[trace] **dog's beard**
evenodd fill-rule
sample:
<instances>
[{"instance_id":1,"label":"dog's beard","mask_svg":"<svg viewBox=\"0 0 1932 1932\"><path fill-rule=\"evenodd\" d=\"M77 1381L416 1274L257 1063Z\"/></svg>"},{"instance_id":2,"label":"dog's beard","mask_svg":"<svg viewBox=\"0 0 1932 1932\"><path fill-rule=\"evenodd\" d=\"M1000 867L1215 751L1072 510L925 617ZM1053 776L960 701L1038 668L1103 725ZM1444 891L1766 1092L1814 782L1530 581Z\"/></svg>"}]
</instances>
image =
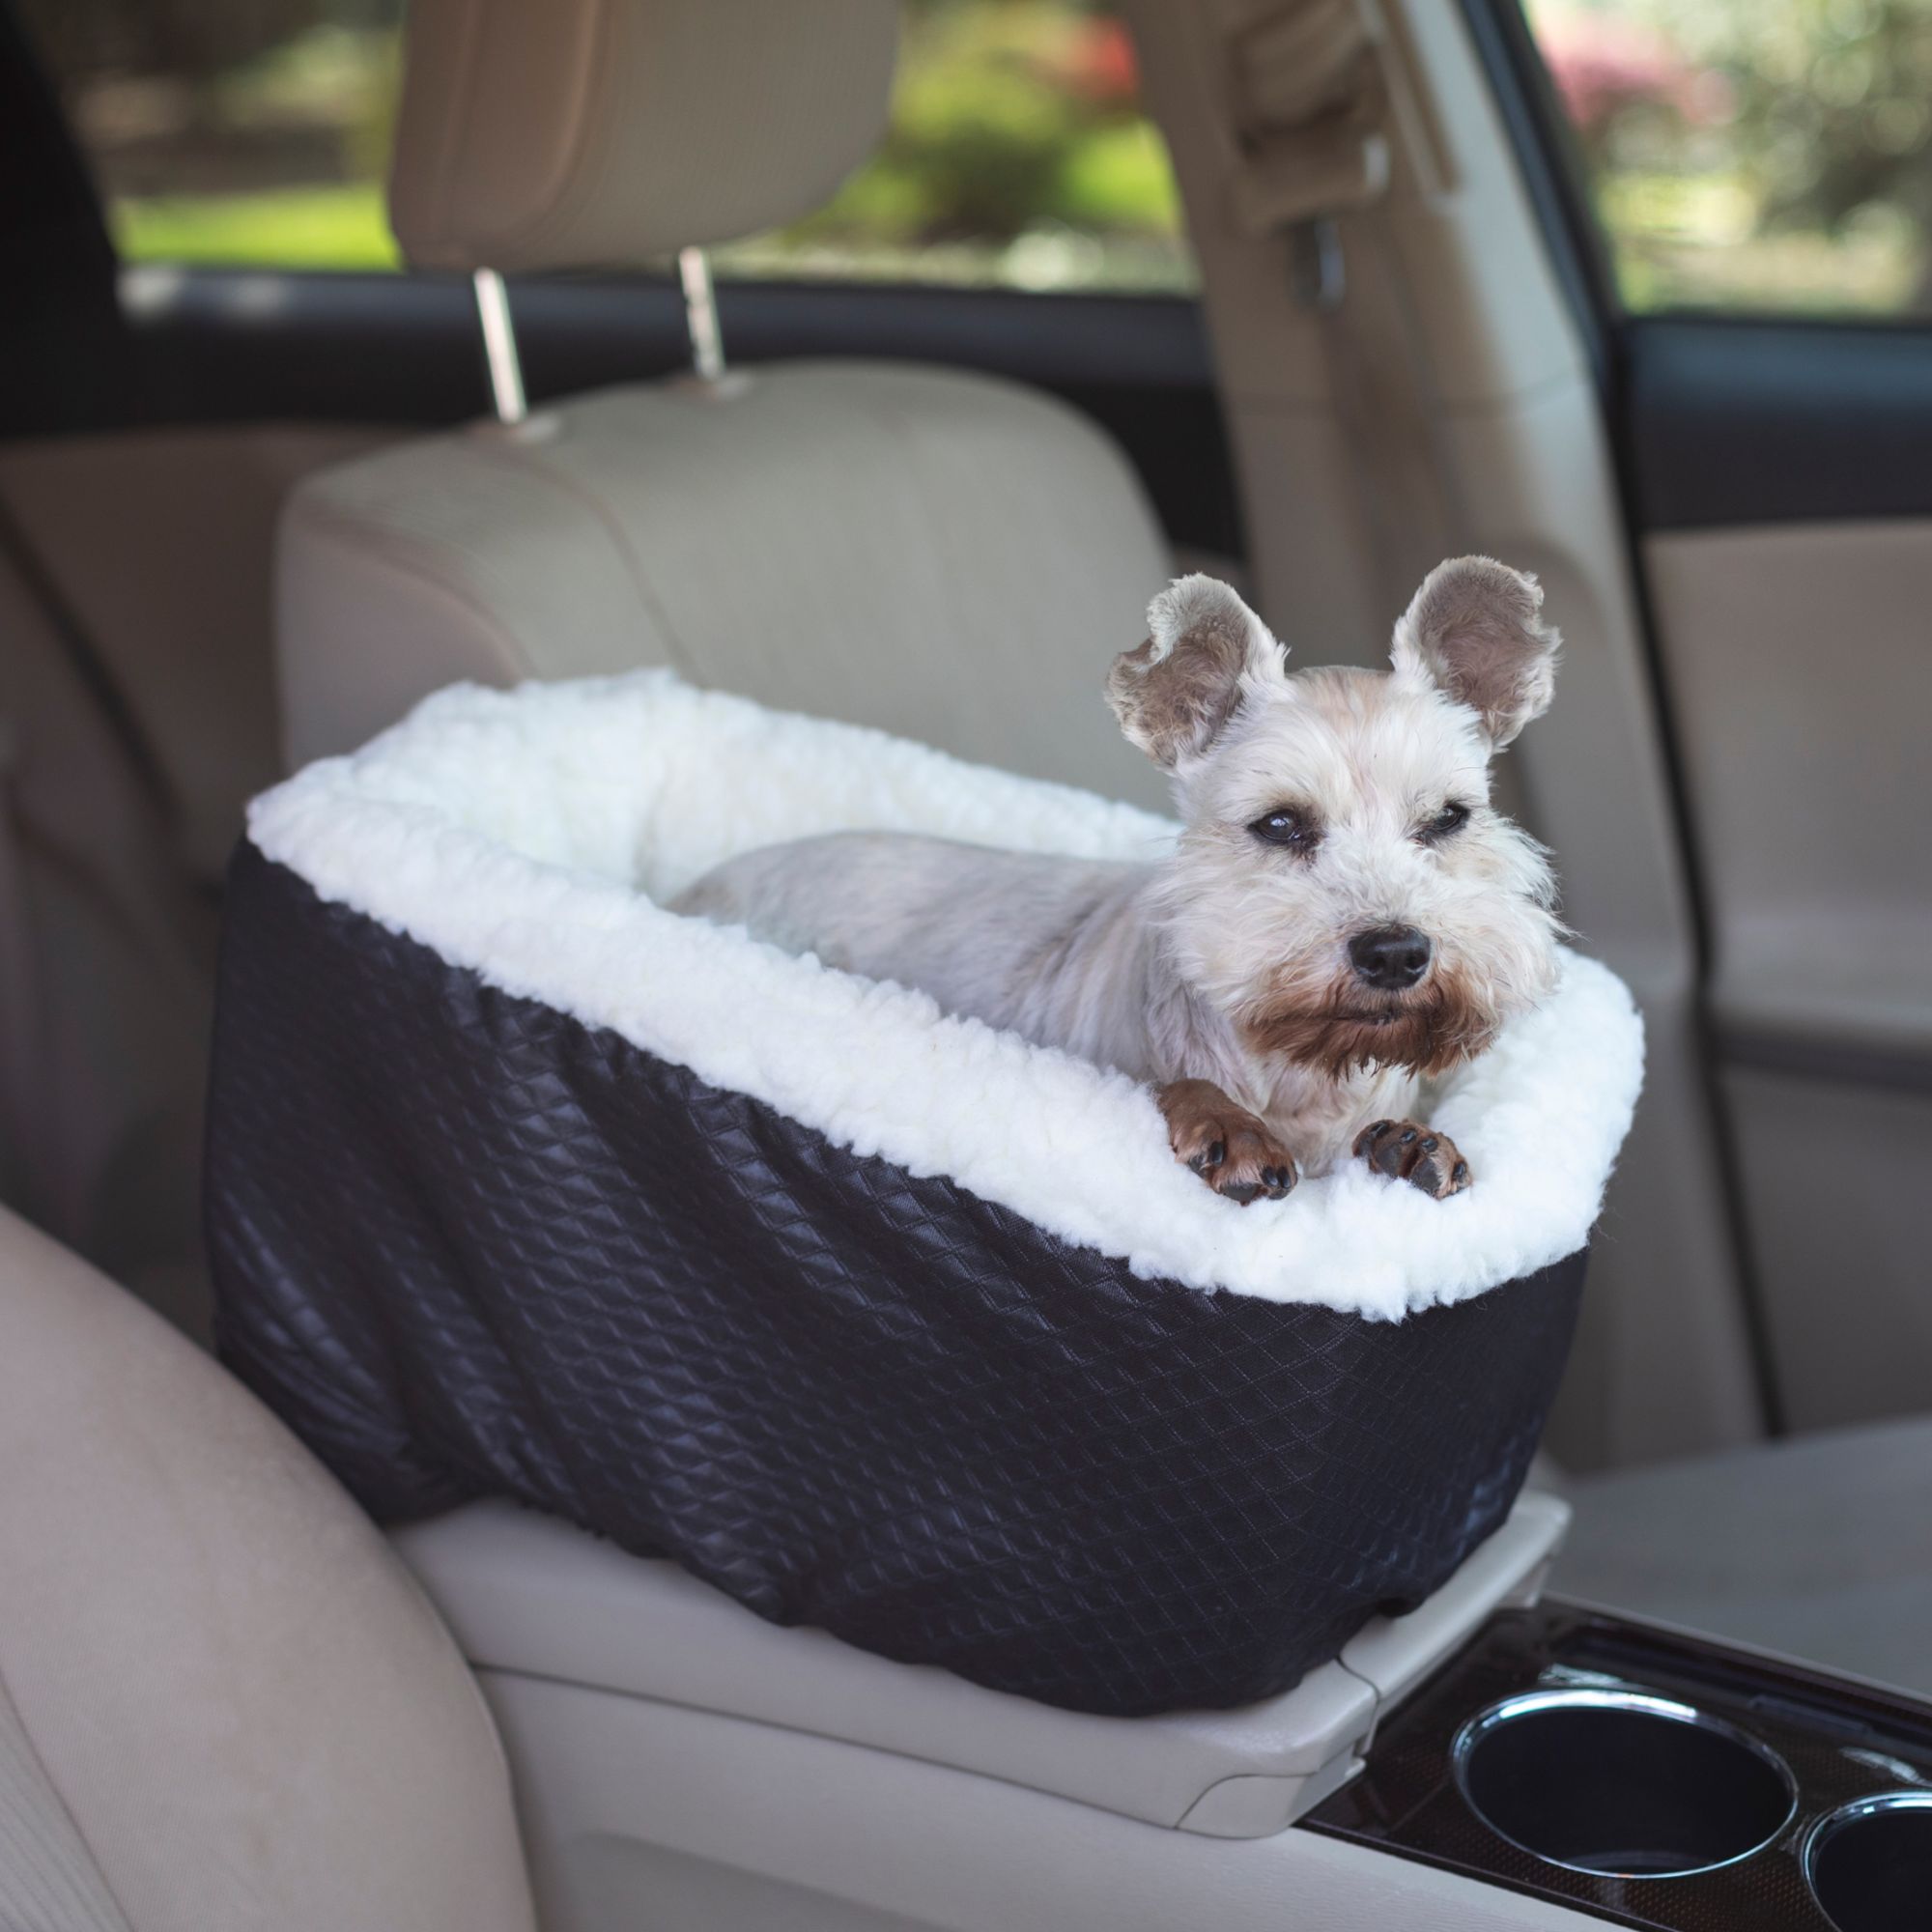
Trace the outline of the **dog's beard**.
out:
<instances>
[{"instance_id":1,"label":"dog's beard","mask_svg":"<svg viewBox=\"0 0 1932 1932\"><path fill-rule=\"evenodd\" d=\"M1338 1079L1374 1067L1402 1067L1425 1076L1439 1074L1489 1046L1497 1032L1498 1016L1473 996L1455 975L1438 970L1421 989L1404 996L1378 996L1353 985L1335 986L1315 997L1277 994L1261 998L1242 1018L1240 1030L1251 1048Z\"/></svg>"}]
</instances>

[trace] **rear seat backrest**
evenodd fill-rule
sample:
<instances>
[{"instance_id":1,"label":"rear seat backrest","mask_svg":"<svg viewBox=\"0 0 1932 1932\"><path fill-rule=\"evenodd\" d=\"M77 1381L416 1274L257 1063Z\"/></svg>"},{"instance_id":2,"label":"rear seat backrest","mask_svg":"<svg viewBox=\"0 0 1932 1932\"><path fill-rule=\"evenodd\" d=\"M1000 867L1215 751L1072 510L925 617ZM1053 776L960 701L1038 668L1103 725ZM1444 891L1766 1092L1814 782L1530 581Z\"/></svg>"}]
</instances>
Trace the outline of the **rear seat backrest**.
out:
<instances>
[{"instance_id":1,"label":"rear seat backrest","mask_svg":"<svg viewBox=\"0 0 1932 1932\"><path fill-rule=\"evenodd\" d=\"M192 1334L206 1330L206 1295L199 1270L197 1157L215 930L213 905L185 887L157 807L69 654L34 587L10 554L0 557L0 1198L116 1273Z\"/></svg>"},{"instance_id":2,"label":"rear seat backrest","mask_svg":"<svg viewBox=\"0 0 1932 1932\"><path fill-rule=\"evenodd\" d=\"M219 887L247 795L275 776L277 717L270 657L270 540L281 503L295 476L371 446L375 433L340 426L250 425L136 429L11 443L0 449L0 1198L105 1268L193 1336L206 1336L210 1311L199 1239L199 1156Z\"/></svg>"},{"instance_id":3,"label":"rear seat backrest","mask_svg":"<svg viewBox=\"0 0 1932 1932\"><path fill-rule=\"evenodd\" d=\"M610 389L547 409L516 428L489 425L415 442L315 476L293 498L280 538L278 618L286 752L292 763L351 748L437 686L462 677L498 683L668 664L696 681L926 738L964 754L1149 800L1159 793L1099 701L1108 657L1136 641L1169 563L1136 477L1099 431L1057 403L1000 381L935 369L854 361L770 364L709 385L691 380ZM404 249L423 266L518 270L626 267L794 218L824 197L875 138L884 116L896 17L891 0L572 0L536 12L473 0L421 0L412 9L391 209Z\"/></svg>"}]
</instances>

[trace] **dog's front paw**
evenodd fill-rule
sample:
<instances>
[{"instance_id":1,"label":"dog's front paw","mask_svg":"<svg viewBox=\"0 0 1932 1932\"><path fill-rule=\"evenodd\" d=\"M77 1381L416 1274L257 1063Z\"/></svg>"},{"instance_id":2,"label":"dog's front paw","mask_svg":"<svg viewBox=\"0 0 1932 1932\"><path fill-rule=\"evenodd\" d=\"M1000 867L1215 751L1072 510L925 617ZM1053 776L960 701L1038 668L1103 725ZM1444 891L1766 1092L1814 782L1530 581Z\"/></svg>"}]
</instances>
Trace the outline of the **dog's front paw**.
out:
<instances>
[{"instance_id":1,"label":"dog's front paw","mask_svg":"<svg viewBox=\"0 0 1932 1932\"><path fill-rule=\"evenodd\" d=\"M1407 1181L1435 1199L1441 1199L1462 1192L1471 1184L1468 1164L1446 1134L1409 1122L1383 1120L1365 1128L1354 1143L1353 1153L1365 1159L1374 1172Z\"/></svg>"},{"instance_id":2,"label":"dog's front paw","mask_svg":"<svg viewBox=\"0 0 1932 1932\"><path fill-rule=\"evenodd\" d=\"M1282 1199L1293 1188L1299 1176L1293 1156L1275 1141L1264 1122L1209 1082L1190 1079L1160 1088L1156 1097L1168 1124L1171 1145L1178 1159L1192 1169L1218 1194L1242 1206L1260 1198Z\"/></svg>"}]
</instances>

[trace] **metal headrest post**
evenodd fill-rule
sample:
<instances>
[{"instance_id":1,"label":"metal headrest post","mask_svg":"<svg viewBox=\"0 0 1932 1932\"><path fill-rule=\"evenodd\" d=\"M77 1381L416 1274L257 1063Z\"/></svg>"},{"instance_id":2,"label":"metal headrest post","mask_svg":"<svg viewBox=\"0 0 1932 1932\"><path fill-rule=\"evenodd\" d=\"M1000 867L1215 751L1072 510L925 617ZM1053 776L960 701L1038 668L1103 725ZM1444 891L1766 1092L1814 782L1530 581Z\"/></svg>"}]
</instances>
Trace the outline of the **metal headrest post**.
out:
<instances>
[{"instance_id":1,"label":"metal headrest post","mask_svg":"<svg viewBox=\"0 0 1932 1932\"><path fill-rule=\"evenodd\" d=\"M713 384L723 380L726 367L709 262L702 247L688 246L678 251L678 269L684 298L693 370L700 381Z\"/></svg>"},{"instance_id":2,"label":"metal headrest post","mask_svg":"<svg viewBox=\"0 0 1932 1932\"><path fill-rule=\"evenodd\" d=\"M506 286L500 274L492 269L479 269L473 271L472 280L496 416L504 426L523 423L528 413Z\"/></svg>"}]
</instances>

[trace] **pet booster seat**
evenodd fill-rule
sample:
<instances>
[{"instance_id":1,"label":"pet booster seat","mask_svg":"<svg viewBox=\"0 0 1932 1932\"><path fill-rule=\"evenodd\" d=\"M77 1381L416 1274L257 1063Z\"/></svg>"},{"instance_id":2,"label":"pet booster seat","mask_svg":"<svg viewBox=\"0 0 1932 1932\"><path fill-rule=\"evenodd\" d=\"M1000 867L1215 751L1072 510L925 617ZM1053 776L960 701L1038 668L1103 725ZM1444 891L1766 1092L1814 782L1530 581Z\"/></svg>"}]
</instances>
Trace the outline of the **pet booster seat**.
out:
<instances>
[{"instance_id":1,"label":"pet booster seat","mask_svg":"<svg viewBox=\"0 0 1932 1932\"><path fill-rule=\"evenodd\" d=\"M222 1354L381 1520L412 1519L489 1494L516 1498L692 1571L763 1615L1057 1705L1120 1716L1248 1701L1288 1689L1375 1613L1416 1605L1501 1521L1522 1481L1569 1346L1589 1231L1640 1085L1641 1028L1626 990L1603 966L1567 954L1556 992L1452 1078L1432 1115L1472 1162L1476 1185L1445 1203L1350 1164L1277 1202L1236 1207L1174 1160L1152 1095L1128 1078L942 1011L923 993L857 978L661 907L717 862L752 846L858 825L1086 856L1157 856L1177 828L1132 807L960 761L879 732L773 712L655 671L567 684L443 691L355 756L321 761L254 802L228 894L211 1103L208 1207Z\"/></svg>"}]
</instances>

